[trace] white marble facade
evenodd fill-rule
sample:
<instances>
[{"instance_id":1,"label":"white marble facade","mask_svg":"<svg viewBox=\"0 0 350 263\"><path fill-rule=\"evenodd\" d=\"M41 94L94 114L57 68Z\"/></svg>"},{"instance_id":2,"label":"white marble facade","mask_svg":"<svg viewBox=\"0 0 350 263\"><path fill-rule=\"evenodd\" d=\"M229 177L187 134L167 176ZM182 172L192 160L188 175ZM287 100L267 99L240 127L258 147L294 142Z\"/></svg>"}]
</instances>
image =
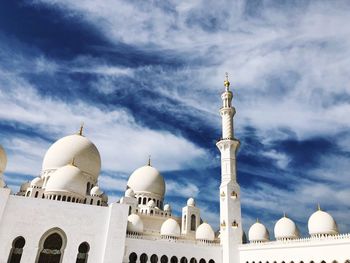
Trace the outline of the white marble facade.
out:
<instances>
[{"instance_id":1,"label":"white marble facade","mask_svg":"<svg viewBox=\"0 0 350 263\"><path fill-rule=\"evenodd\" d=\"M233 97L228 79L224 81L225 90L221 97L223 102L220 112L222 119L222 138L218 141L217 146L221 153L221 183L217 198L220 202L220 225L212 227L207 223L194 199L190 197L184 206L180 217L174 216L171 205L164 203L166 184L162 175L150 163L137 169L130 175L124 196L117 203L108 203L108 197L98 185L101 163L99 151L93 143L83 135L82 128L77 134L69 135L56 141L48 150L44 158L40 176L22 184L18 193L13 194L4 181L3 174L6 170L7 157L4 148L0 146L0 263L68 263L72 262L83 263L155 262L168 263L312 263L336 262L350 263L350 234L339 233L337 224L331 215L320 208L309 217L308 227L310 236L301 238L297 225L286 215L276 222L274 230L274 240L262 222L257 222L250 227L248 234L249 242L243 242L240 194L240 188L236 178L236 158L239 142L234 136L233 120L235 112L232 102Z\"/></svg>"}]
</instances>

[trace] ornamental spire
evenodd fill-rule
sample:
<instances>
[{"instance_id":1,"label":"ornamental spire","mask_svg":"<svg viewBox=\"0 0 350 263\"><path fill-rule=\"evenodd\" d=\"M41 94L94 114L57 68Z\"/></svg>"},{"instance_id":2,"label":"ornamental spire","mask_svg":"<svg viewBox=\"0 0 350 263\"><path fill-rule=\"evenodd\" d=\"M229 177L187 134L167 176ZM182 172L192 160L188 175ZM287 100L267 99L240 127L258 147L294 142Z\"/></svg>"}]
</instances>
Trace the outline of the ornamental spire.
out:
<instances>
[{"instance_id":1,"label":"ornamental spire","mask_svg":"<svg viewBox=\"0 0 350 263\"><path fill-rule=\"evenodd\" d=\"M80 126L80 128L78 134L78 135L83 136L84 122L82 122Z\"/></svg>"},{"instance_id":2,"label":"ornamental spire","mask_svg":"<svg viewBox=\"0 0 350 263\"><path fill-rule=\"evenodd\" d=\"M225 75L225 79L224 82L225 90L228 91L229 89L230 83L228 79L228 74L226 71Z\"/></svg>"},{"instance_id":3,"label":"ornamental spire","mask_svg":"<svg viewBox=\"0 0 350 263\"><path fill-rule=\"evenodd\" d=\"M148 158L148 166L151 166L151 155L149 155Z\"/></svg>"}]
</instances>

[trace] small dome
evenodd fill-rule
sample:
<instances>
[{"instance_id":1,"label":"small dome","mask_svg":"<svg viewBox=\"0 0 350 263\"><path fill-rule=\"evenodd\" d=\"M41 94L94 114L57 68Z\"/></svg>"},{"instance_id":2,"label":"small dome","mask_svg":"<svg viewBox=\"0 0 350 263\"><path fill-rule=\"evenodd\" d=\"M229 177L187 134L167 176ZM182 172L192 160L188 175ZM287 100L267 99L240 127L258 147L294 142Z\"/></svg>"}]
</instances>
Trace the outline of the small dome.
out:
<instances>
[{"instance_id":1,"label":"small dome","mask_svg":"<svg viewBox=\"0 0 350 263\"><path fill-rule=\"evenodd\" d=\"M63 192L74 193L79 195L83 198L85 196L87 183L86 179L83 174L81 170L75 166L71 165L67 165L55 171L50 177L45 188L45 192Z\"/></svg>"},{"instance_id":2,"label":"small dome","mask_svg":"<svg viewBox=\"0 0 350 263\"><path fill-rule=\"evenodd\" d=\"M47 170L58 169L72 162L73 158L75 164L82 172L90 175L92 179L97 180L100 172L101 166L101 161L99 152L95 145L91 141L85 137L77 134L73 134L62 138L57 141L53 144L51 146L46 153L43 161L42 168L43 171Z\"/></svg>"},{"instance_id":3,"label":"small dome","mask_svg":"<svg viewBox=\"0 0 350 263\"><path fill-rule=\"evenodd\" d=\"M277 240L284 239L294 239L299 238L299 231L295 223L289 218L285 216L284 216L276 222L274 229L274 233L275 237Z\"/></svg>"},{"instance_id":4,"label":"small dome","mask_svg":"<svg viewBox=\"0 0 350 263\"><path fill-rule=\"evenodd\" d=\"M153 208L157 205L155 204L154 200L150 200L149 202L148 200L147 206Z\"/></svg>"},{"instance_id":5,"label":"small dome","mask_svg":"<svg viewBox=\"0 0 350 263\"><path fill-rule=\"evenodd\" d=\"M0 144L0 174L4 172L6 168L7 162L7 156L5 151L3 147Z\"/></svg>"},{"instance_id":6,"label":"small dome","mask_svg":"<svg viewBox=\"0 0 350 263\"><path fill-rule=\"evenodd\" d=\"M134 191L130 188L128 188L125 192L125 197L129 197L134 198L135 196L135 195Z\"/></svg>"},{"instance_id":7,"label":"small dome","mask_svg":"<svg viewBox=\"0 0 350 263\"><path fill-rule=\"evenodd\" d=\"M165 193L165 184L163 176L153 167L151 166L143 166L143 167L136 169L131 175L128 181L127 185L128 187L133 189L136 194L139 193L150 193L154 194L163 198L163 197Z\"/></svg>"},{"instance_id":8,"label":"small dome","mask_svg":"<svg viewBox=\"0 0 350 263\"><path fill-rule=\"evenodd\" d=\"M211 226L207 223L203 223L197 228L195 236L196 236L197 241L198 240L213 241L215 237L215 234Z\"/></svg>"},{"instance_id":9,"label":"small dome","mask_svg":"<svg viewBox=\"0 0 350 263\"><path fill-rule=\"evenodd\" d=\"M90 195L93 196L101 196L103 193L99 187L100 186L94 186L90 191Z\"/></svg>"},{"instance_id":10,"label":"small dome","mask_svg":"<svg viewBox=\"0 0 350 263\"><path fill-rule=\"evenodd\" d=\"M108 202L108 197L104 192L101 196L102 201L107 204Z\"/></svg>"},{"instance_id":11,"label":"small dome","mask_svg":"<svg viewBox=\"0 0 350 263\"><path fill-rule=\"evenodd\" d=\"M30 182L28 181L26 182L22 184L21 184L20 188L20 192L25 192L30 186Z\"/></svg>"},{"instance_id":12,"label":"small dome","mask_svg":"<svg viewBox=\"0 0 350 263\"><path fill-rule=\"evenodd\" d=\"M142 233L144 228L143 222L139 215L136 214L132 214L128 216L127 231L129 232L138 233Z\"/></svg>"},{"instance_id":13,"label":"small dome","mask_svg":"<svg viewBox=\"0 0 350 263\"><path fill-rule=\"evenodd\" d=\"M171 212L171 208L170 204L165 204L164 207L164 211L167 212Z\"/></svg>"},{"instance_id":14,"label":"small dome","mask_svg":"<svg viewBox=\"0 0 350 263\"><path fill-rule=\"evenodd\" d=\"M338 228L336 223L332 216L328 213L324 211L320 210L318 210L311 215L308 221L308 227L309 233L311 236L320 235L333 235L338 234Z\"/></svg>"},{"instance_id":15,"label":"small dome","mask_svg":"<svg viewBox=\"0 0 350 263\"><path fill-rule=\"evenodd\" d=\"M34 178L31 182L30 185L32 187L34 187L41 188L43 185L43 180L39 177Z\"/></svg>"},{"instance_id":16,"label":"small dome","mask_svg":"<svg viewBox=\"0 0 350 263\"><path fill-rule=\"evenodd\" d=\"M259 222L255 222L250 228L248 233L249 241L252 242L264 242L269 240L269 233L267 229L264 225Z\"/></svg>"},{"instance_id":17,"label":"small dome","mask_svg":"<svg viewBox=\"0 0 350 263\"><path fill-rule=\"evenodd\" d=\"M193 206L194 208L195 204L195 201L192 197L188 199L187 202L187 206Z\"/></svg>"},{"instance_id":18,"label":"small dome","mask_svg":"<svg viewBox=\"0 0 350 263\"><path fill-rule=\"evenodd\" d=\"M160 233L161 231L161 236L165 236L178 237L180 236L180 227L178 223L178 222L171 218L170 218L163 222L163 223L161 227Z\"/></svg>"}]
</instances>

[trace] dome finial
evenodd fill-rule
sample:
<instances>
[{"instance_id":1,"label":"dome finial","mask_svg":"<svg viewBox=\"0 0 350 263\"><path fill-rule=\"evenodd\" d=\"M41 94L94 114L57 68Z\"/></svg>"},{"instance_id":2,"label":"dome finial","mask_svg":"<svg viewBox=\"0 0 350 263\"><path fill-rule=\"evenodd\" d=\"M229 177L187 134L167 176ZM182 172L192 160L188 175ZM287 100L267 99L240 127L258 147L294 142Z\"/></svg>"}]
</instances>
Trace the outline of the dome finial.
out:
<instances>
[{"instance_id":1,"label":"dome finial","mask_svg":"<svg viewBox=\"0 0 350 263\"><path fill-rule=\"evenodd\" d=\"M259 219L257 218L256 217L256 222L259 223Z\"/></svg>"},{"instance_id":2,"label":"dome finial","mask_svg":"<svg viewBox=\"0 0 350 263\"><path fill-rule=\"evenodd\" d=\"M148 158L148 166L151 166L151 155L149 155Z\"/></svg>"},{"instance_id":3,"label":"dome finial","mask_svg":"<svg viewBox=\"0 0 350 263\"><path fill-rule=\"evenodd\" d=\"M288 217L287 216L286 212L284 212L283 215L284 218Z\"/></svg>"},{"instance_id":4,"label":"dome finial","mask_svg":"<svg viewBox=\"0 0 350 263\"><path fill-rule=\"evenodd\" d=\"M224 85L226 90L229 90L230 83L228 79L228 74L226 71L225 76Z\"/></svg>"},{"instance_id":5,"label":"dome finial","mask_svg":"<svg viewBox=\"0 0 350 263\"><path fill-rule=\"evenodd\" d=\"M320 203L317 204L317 209L318 211L322 211L320 205Z\"/></svg>"},{"instance_id":6,"label":"dome finial","mask_svg":"<svg viewBox=\"0 0 350 263\"><path fill-rule=\"evenodd\" d=\"M81 122L80 128L78 134L78 135L82 136L83 134L84 122Z\"/></svg>"}]
</instances>

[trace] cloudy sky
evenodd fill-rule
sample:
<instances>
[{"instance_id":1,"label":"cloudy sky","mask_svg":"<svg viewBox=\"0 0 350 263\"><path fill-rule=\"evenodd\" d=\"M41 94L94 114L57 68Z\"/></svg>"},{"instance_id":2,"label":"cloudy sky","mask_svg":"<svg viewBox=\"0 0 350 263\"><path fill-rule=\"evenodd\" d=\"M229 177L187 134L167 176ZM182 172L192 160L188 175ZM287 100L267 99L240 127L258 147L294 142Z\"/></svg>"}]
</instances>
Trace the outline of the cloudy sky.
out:
<instances>
[{"instance_id":1,"label":"cloudy sky","mask_svg":"<svg viewBox=\"0 0 350 263\"><path fill-rule=\"evenodd\" d=\"M5 176L6 183L16 192L21 183L38 175L45 152L55 140L78 130L81 122L85 122L85 135L94 142L100 151L102 159L101 187L109 194L110 200L115 201L123 194L128 177L134 169L146 164L148 155L152 154L152 163L165 176L167 187L167 200L179 214L188 197L194 196L202 212L202 217L217 229L219 220L218 189L220 178L220 157L214 141L220 137L220 117L218 112L225 71L229 73L237 113L235 119L236 137L242 142L238 157L238 179L242 189L242 208L245 231L258 218L267 225L272 235L274 223L286 212L298 225L306 236L308 218L319 203L336 218L341 232L350 232L349 210L350 206L350 87L350 50L349 1L266 0L236 1L124 1L110 0L102 1L36 0L32 1L7 1L0 6L0 142L6 149L9 161Z\"/></svg>"}]
</instances>

